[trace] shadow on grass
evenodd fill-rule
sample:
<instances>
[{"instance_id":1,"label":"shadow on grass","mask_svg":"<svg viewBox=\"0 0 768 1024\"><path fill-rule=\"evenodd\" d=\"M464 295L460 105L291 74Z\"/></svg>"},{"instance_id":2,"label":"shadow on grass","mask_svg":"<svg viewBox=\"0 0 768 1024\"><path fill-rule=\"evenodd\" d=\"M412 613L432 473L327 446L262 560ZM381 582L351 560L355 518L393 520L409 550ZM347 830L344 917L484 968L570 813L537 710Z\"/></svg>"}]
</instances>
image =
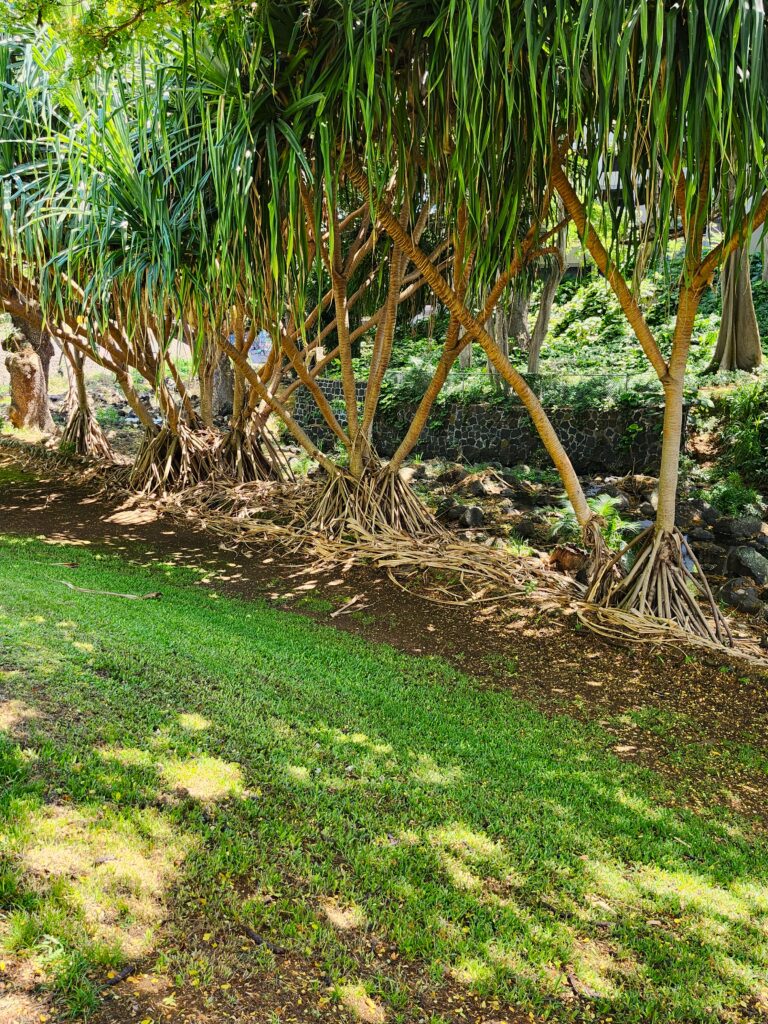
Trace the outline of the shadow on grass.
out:
<instances>
[{"instance_id":1,"label":"shadow on grass","mask_svg":"<svg viewBox=\"0 0 768 1024\"><path fill-rule=\"evenodd\" d=\"M77 586L131 593L163 590L161 602L123 601L58 589L56 563L72 550L9 539L0 548L0 786L4 844L0 857L0 938L19 969L32 970L77 1014L97 1005L96 983L128 961L159 951L164 969L193 983L217 972L217 953L199 930L234 934L242 924L322 963L324 972L340 986L361 967L344 933L366 926L438 984L459 986L563 1020L599 1014L623 1021L707 1021L768 1007L768 842L720 807L707 816L691 813L668 783L611 755L612 736L564 717L549 719L510 695L483 689L436 659L410 657L256 603L228 601L193 586L193 572L172 566L141 569L114 556L78 549ZM368 979L369 989L396 1007L399 998L383 968Z\"/></svg>"}]
</instances>

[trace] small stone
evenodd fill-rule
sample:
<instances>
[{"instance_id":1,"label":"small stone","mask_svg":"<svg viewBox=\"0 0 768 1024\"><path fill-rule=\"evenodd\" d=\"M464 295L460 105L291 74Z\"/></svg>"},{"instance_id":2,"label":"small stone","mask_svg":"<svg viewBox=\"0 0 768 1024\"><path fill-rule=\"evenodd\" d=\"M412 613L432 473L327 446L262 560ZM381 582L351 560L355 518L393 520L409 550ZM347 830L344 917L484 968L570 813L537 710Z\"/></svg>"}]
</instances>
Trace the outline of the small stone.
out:
<instances>
[{"instance_id":1,"label":"small stone","mask_svg":"<svg viewBox=\"0 0 768 1024\"><path fill-rule=\"evenodd\" d=\"M482 509L478 506L467 506L464 510L459 521L460 525L465 528L477 528L483 525L485 521L485 517Z\"/></svg>"},{"instance_id":2,"label":"small stone","mask_svg":"<svg viewBox=\"0 0 768 1024\"><path fill-rule=\"evenodd\" d=\"M638 508L638 514L644 518L653 519L655 516L656 510L651 502L645 501L640 504Z\"/></svg>"}]
</instances>

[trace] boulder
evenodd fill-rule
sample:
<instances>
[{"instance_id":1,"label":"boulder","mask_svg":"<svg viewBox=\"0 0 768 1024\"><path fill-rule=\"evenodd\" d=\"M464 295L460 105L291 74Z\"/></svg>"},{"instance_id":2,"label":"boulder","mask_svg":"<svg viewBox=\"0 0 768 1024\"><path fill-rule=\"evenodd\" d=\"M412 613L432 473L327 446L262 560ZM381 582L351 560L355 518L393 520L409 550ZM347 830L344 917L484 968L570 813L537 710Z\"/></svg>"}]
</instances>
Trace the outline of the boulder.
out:
<instances>
[{"instance_id":1,"label":"boulder","mask_svg":"<svg viewBox=\"0 0 768 1024\"><path fill-rule=\"evenodd\" d=\"M754 614L763 611L763 605L760 599L758 590L753 581L743 577L738 577L727 582L718 592L719 597L728 605L746 613Z\"/></svg>"},{"instance_id":2,"label":"boulder","mask_svg":"<svg viewBox=\"0 0 768 1024\"><path fill-rule=\"evenodd\" d=\"M482 509L477 505L465 507L459 520L459 525L465 528L470 528L474 529L483 525L485 521L485 517Z\"/></svg>"},{"instance_id":3,"label":"boulder","mask_svg":"<svg viewBox=\"0 0 768 1024\"><path fill-rule=\"evenodd\" d=\"M450 466L437 476L437 482L443 484L456 484L465 479L468 475L467 470L459 464L455 464Z\"/></svg>"},{"instance_id":4,"label":"boulder","mask_svg":"<svg viewBox=\"0 0 768 1024\"><path fill-rule=\"evenodd\" d=\"M699 543L713 543L715 539L714 535L711 531L701 527L695 527L688 532L688 538L694 547Z\"/></svg>"},{"instance_id":5,"label":"boulder","mask_svg":"<svg viewBox=\"0 0 768 1024\"><path fill-rule=\"evenodd\" d=\"M537 525L530 519L523 518L514 524L514 532L522 539L532 539L536 537L538 533Z\"/></svg>"},{"instance_id":6,"label":"boulder","mask_svg":"<svg viewBox=\"0 0 768 1024\"><path fill-rule=\"evenodd\" d=\"M721 576L726 574L727 550L720 545L715 543L699 542L692 542L691 546L703 569L708 573Z\"/></svg>"},{"instance_id":7,"label":"boulder","mask_svg":"<svg viewBox=\"0 0 768 1024\"><path fill-rule=\"evenodd\" d=\"M706 502L702 502L699 512L702 521L709 526L713 526L720 518L720 513L713 507Z\"/></svg>"},{"instance_id":8,"label":"boulder","mask_svg":"<svg viewBox=\"0 0 768 1024\"><path fill-rule=\"evenodd\" d=\"M768 558L746 545L731 548L728 553L726 565L727 571L734 576L750 578L762 586L768 585Z\"/></svg>"},{"instance_id":9,"label":"boulder","mask_svg":"<svg viewBox=\"0 0 768 1024\"><path fill-rule=\"evenodd\" d=\"M744 516L740 517L721 517L714 524L714 531L717 536L726 538L734 542L738 542L752 540L761 534L762 521L756 516Z\"/></svg>"},{"instance_id":10,"label":"boulder","mask_svg":"<svg viewBox=\"0 0 768 1024\"><path fill-rule=\"evenodd\" d=\"M415 481L423 478L425 475L424 467L420 463L403 467L398 472L402 481L410 485Z\"/></svg>"}]
</instances>

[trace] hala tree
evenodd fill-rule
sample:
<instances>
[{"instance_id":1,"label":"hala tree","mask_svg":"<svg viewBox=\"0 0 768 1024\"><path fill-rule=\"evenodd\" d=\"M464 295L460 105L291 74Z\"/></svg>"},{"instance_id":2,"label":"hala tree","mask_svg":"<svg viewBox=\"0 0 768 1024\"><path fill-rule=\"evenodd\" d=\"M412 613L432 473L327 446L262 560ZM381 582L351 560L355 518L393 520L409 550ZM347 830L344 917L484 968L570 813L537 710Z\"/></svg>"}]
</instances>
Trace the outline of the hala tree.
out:
<instances>
[{"instance_id":1,"label":"hala tree","mask_svg":"<svg viewBox=\"0 0 768 1024\"><path fill-rule=\"evenodd\" d=\"M608 281L664 389L665 410L656 525L635 541L635 558L629 573L621 579L604 572L595 582L591 596L611 607L672 622L710 640L728 641L730 636L699 566L693 575L686 565L684 542L674 523L682 434L684 384L694 320L699 303L721 265L762 225L768 213L768 185L764 149L768 125L768 39L762 8L746 0L705 0L701 3L589 0L576 4L561 0L548 8L549 32L543 17L527 29L532 48L537 47L541 94L565 97L555 120L541 102L540 130L552 133L551 180L595 262ZM674 333L668 349L655 337L621 268L618 251L603 241L591 212L598 198L611 218L614 239L624 225L631 245L653 239L659 253L665 254L671 233L679 228L684 240ZM710 224L717 212L721 218L720 240L706 248ZM536 33L541 27L552 41L551 48L540 47ZM619 189L605 188L608 168L618 177ZM709 615L704 613L692 590L703 596Z\"/></svg>"}]
</instances>

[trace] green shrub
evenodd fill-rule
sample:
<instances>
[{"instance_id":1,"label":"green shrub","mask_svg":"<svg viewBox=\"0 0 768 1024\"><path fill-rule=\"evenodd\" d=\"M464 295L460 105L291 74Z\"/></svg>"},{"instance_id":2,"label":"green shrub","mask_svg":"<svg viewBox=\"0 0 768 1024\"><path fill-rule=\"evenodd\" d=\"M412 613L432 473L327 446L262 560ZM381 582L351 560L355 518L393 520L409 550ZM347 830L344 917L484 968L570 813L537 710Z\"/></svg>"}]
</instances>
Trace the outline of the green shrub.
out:
<instances>
[{"instance_id":1,"label":"green shrub","mask_svg":"<svg viewBox=\"0 0 768 1024\"><path fill-rule=\"evenodd\" d=\"M712 485L707 496L711 504L722 514L728 516L736 516L746 514L760 514L760 497L754 489L746 485L737 472L732 472Z\"/></svg>"},{"instance_id":2,"label":"green shrub","mask_svg":"<svg viewBox=\"0 0 768 1024\"><path fill-rule=\"evenodd\" d=\"M736 389L729 398L727 404L727 420L724 432L724 443L723 458L725 465L743 478L747 483L763 490L768 486L768 464L765 457L768 452L768 381L762 379Z\"/></svg>"},{"instance_id":3,"label":"green shrub","mask_svg":"<svg viewBox=\"0 0 768 1024\"><path fill-rule=\"evenodd\" d=\"M601 531L608 547L613 550L621 550L627 542L627 537L639 532L640 528L636 522L624 520L618 508L619 499L606 494L601 494L588 499L588 504L593 513L601 519ZM568 500L559 512L557 520L551 530L551 536L574 541L580 540L581 534L573 507Z\"/></svg>"}]
</instances>

